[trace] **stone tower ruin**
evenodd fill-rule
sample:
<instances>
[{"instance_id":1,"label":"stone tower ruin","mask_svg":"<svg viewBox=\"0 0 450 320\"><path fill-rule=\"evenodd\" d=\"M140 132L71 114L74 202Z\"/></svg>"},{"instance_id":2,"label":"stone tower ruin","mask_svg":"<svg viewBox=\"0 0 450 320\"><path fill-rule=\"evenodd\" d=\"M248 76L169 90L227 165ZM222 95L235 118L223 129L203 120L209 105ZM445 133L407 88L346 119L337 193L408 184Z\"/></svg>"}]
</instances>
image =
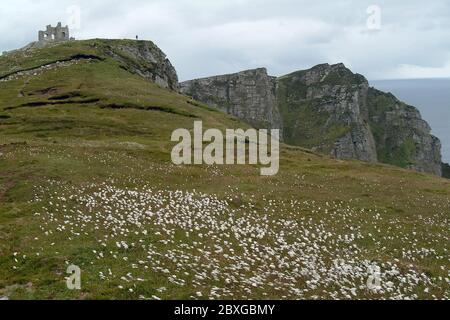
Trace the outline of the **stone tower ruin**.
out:
<instances>
[{"instance_id":1,"label":"stone tower ruin","mask_svg":"<svg viewBox=\"0 0 450 320\"><path fill-rule=\"evenodd\" d=\"M69 33L69 28L68 26L64 27L63 28L60 21L55 28L50 25L47 26L45 31L39 31L38 36L38 38L39 42L54 41L66 41L71 40Z\"/></svg>"}]
</instances>

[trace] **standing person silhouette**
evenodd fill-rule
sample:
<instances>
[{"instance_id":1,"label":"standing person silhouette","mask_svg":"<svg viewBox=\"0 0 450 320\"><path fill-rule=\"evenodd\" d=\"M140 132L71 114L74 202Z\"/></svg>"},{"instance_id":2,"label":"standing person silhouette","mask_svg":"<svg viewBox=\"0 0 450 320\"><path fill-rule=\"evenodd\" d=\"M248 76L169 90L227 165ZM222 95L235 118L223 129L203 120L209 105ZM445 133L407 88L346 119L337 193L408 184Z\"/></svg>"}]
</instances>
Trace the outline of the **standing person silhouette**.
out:
<instances>
[{"instance_id":1,"label":"standing person silhouette","mask_svg":"<svg viewBox=\"0 0 450 320\"><path fill-rule=\"evenodd\" d=\"M136 36L136 40L140 39L139 38L137 34Z\"/></svg>"}]
</instances>

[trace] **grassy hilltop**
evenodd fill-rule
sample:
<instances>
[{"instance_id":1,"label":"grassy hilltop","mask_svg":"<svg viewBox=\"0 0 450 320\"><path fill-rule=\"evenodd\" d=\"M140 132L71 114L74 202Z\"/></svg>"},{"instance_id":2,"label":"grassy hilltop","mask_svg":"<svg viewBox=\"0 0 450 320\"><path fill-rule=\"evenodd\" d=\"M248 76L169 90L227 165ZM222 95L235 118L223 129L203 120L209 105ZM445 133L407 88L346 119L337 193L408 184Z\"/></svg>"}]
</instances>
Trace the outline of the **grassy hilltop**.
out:
<instances>
[{"instance_id":1,"label":"grassy hilltop","mask_svg":"<svg viewBox=\"0 0 450 320\"><path fill-rule=\"evenodd\" d=\"M247 124L184 96L160 87L129 71L127 64L143 64L126 55L119 61L107 53L130 40L89 40L71 42L14 53L0 58L0 295L13 299L219 299L392 298L449 299L450 180L389 166L353 161L338 161L300 148L282 145L279 175L262 178L258 166L173 166L170 160L172 130L179 128L193 128L194 120L202 120L206 128L246 128ZM69 291L65 282L67 265L76 264L82 269L82 291ZM367 290L368 269L380 267L381 289Z\"/></svg>"}]
</instances>

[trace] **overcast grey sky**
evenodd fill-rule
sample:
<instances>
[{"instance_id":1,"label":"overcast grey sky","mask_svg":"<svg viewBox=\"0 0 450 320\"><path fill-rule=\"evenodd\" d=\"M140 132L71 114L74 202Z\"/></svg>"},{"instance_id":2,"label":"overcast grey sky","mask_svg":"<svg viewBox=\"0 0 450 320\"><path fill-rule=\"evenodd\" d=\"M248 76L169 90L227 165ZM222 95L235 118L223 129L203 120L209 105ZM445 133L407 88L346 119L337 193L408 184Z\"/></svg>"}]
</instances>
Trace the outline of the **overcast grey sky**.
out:
<instances>
[{"instance_id":1,"label":"overcast grey sky","mask_svg":"<svg viewBox=\"0 0 450 320\"><path fill-rule=\"evenodd\" d=\"M80 8L80 26L71 33L78 39L101 38L134 38L137 34L142 39L151 39L164 51L175 66L181 80L232 72L258 67L267 67L271 75L280 75L326 62L331 63L343 62L354 71L363 74L370 79L437 77L450 77L450 0L390 0L386 1L346 0L320 0L310 1L288 0L110 0L16 0L0 2L0 52L21 47L36 39L38 30L58 21L76 23L73 6ZM378 5L381 20L377 19L376 11L366 12L371 5Z\"/></svg>"}]
</instances>

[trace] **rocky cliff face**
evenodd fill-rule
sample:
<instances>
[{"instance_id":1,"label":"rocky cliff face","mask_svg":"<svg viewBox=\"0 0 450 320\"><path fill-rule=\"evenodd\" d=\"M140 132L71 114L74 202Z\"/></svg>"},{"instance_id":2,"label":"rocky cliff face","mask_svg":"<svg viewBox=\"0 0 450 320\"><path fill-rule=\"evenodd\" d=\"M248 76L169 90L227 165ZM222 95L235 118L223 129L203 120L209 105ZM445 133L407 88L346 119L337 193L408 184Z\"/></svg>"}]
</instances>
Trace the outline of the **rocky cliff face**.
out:
<instances>
[{"instance_id":1,"label":"rocky cliff face","mask_svg":"<svg viewBox=\"0 0 450 320\"><path fill-rule=\"evenodd\" d=\"M180 84L180 88L181 92L209 105L242 119L257 128L272 129L278 129L282 130L282 122L276 101L276 78L268 76L266 69L262 68L260 69L250 70L228 75L218 76L184 82Z\"/></svg>"},{"instance_id":2,"label":"rocky cliff face","mask_svg":"<svg viewBox=\"0 0 450 320\"><path fill-rule=\"evenodd\" d=\"M445 178L450 179L450 165L447 163L442 163L442 176Z\"/></svg>"},{"instance_id":3,"label":"rocky cliff face","mask_svg":"<svg viewBox=\"0 0 450 320\"><path fill-rule=\"evenodd\" d=\"M106 47L106 53L113 58L121 63L122 67L127 70L143 77L163 87L171 90L178 91L179 89L178 77L175 69L165 55L155 44L150 41L122 41L118 42L113 42Z\"/></svg>"},{"instance_id":4,"label":"rocky cliff face","mask_svg":"<svg viewBox=\"0 0 450 320\"><path fill-rule=\"evenodd\" d=\"M286 143L305 147L343 159L358 159L371 162L382 162L442 176L440 140L430 134L430 127L421 117L418 110L399 101L393 96L369 87L368 81L361 75L353 73L342 64L331 65L323 64L304 71L300 71L278 78L269 77L265 69L250 70L240 73L189 81L181 84L181 91L194 98L238 117L257 127L278 127L283 129L283 136Z\"/></svg>"},{"instance_id":5,"label":"rocky cliff face","mask_svg":"<svg viewBox=\"0 0 450 320\"><path fill-rule=\"evenodd\" d=\"M380 161L420 171L433 173L438 175L442 175L441 157L441 144L439 139L430 134L431 129L427 122L422 119L419 111L414 107L405 104L397 99L391 94L385 93L370 87L368 101L370 106L369 121L377 143L377 150Z\"/></svg>"},{"instance_id":6,"label":"rocky cliff face","mask_svg":"<svg viewBox=\"0 0 450 320\"><path fill-rule=\"evenodd\" d=\"M362 76L353 74L341 64L331 66L324 64L305 71L296 72L278 79L277 101L285 124L285 142L307 147L317 151L329 154L341 159L358 159L373 162L377 162L377 155L375 141L368 123L368 108L367 104L368 84Z\"/></svg>"}]
</instances>

